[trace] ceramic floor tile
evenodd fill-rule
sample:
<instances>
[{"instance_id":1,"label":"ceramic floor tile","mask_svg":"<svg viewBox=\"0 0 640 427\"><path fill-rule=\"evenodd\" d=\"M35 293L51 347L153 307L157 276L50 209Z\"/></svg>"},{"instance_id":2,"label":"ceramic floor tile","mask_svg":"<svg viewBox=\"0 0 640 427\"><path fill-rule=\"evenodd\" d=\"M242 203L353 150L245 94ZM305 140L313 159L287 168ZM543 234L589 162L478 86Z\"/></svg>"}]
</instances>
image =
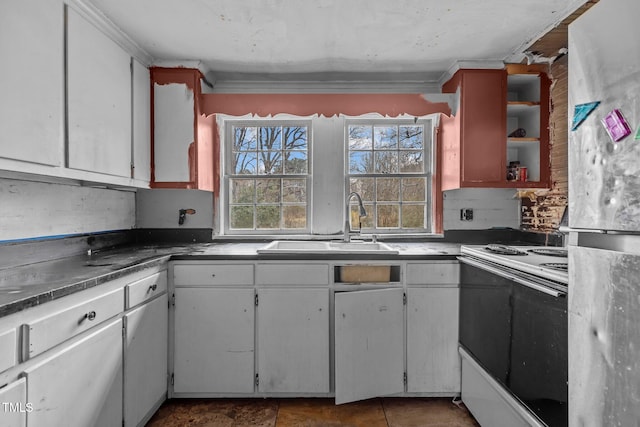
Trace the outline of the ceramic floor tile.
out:
<instances>
[{"instance_id":1,"label":"ceramic floor tile","mask_svg":"<svg viewBox=\"0 0 640 427\"><path fill-rule=\"evenodd\" d=\"M278 408L278 401L271 399L175 399L167 402L157 411L147 425L147 427L182 427L187 426L210 427L238 427L242 426L271 427L275 426Z\"/></svg>"},{"instance_id":2,"label":"ceramic floor tile","mask_svg":"<svg viewBox=\"0 0 640 427\"><path fill-rule=\"evenodd\" d=\"M463 406L459 407L453 403L450 398L384 398L382 404L389 427L480 427L470 414Z\"/></svg>"},{"instance_id":3,"label":"ceramic floor tile","mask_svg":"<svg viewBox=\"0 0 640 427\"><path fill-rule=\"evenodd\" d=\"M165 402L148 423L148 427L182 427L187 426L212 427L388 427L479 427L467 410L452 403L450 398L392 398L376 399L335 406L333 399L176 399Z\"/></svg>"},{"instance_id":4,"label":"ceramic floor tile","mask_svg":"<svg viewBox=\"0 0 640 427\"><path fill-rule=\"evenodd\" d=\"M276 427L387 427L385 416L380 400L376 399L340 405L335 405L333 399L281 399L279 406Z\"/></svg>"}]
</instances>

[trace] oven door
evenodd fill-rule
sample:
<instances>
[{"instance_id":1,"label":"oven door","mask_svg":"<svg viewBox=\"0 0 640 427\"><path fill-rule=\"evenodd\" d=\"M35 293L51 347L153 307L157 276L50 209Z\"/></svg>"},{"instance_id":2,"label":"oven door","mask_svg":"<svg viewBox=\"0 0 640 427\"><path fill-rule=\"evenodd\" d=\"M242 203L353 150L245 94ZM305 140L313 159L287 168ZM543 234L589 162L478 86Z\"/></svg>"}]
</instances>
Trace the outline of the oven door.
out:
<instances>
[{"instance_id":1,"label":"oven door","mask_svg":"<svg viewBox=\"0 0 640 427\"><path fill-rule=\"evenodd\" d=\"M460 328L460 343L490 375L548 426L568 426L567 402L568 398L567 377L568 366L567 353L567 304L566 293L550 282L520 275L518 272L468 257L461 257Z\"/></svg>"}]
</instances>

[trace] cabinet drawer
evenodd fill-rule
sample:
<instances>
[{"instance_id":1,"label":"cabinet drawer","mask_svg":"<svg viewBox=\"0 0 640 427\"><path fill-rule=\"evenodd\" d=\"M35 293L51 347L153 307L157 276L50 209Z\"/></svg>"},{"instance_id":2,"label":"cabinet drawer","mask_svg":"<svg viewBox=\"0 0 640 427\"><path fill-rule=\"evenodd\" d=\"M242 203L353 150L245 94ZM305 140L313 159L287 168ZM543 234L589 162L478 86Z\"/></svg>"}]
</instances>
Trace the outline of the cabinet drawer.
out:
<instances>
[{"instance_id":1,"label":"cabinet drawer","mask_svg":"<svg viewBox=\"0 0 640 427\"><path fill-rule=\"evenodd\" d=\"M174 284L177 286L199 286L222 285L253 285L254 281L254 272L252 264L179 264L174 266Z\"/></svg>"},{"instance_id":2,"label":"cabinet drawer","mask_svg":"<svg viewBox=\"0 0 640 427\"><path fill-rule=\"evenodd\" d=\"M258 284L269 285L328 285L329 281L329 266L325 264L262 264L257 266L256 279Z\"/></svg>"},{"instance_id":3,"label":"cabinet drawer","mask_svg":"<svg viewBox=\"0 0 640 427\"><path fill-rule=\"evenodd\" d=\"M408 264L407 266L406 281L408 285L437 284L446 284L455 285L459 284L459 264L457 261L443 262L437 262Z\"/></svg>"},{"instance_id":4,"label":"cabinet drawer","mask_svg":"<svg viewBox=\"0 0 640 427\"><path fill-rule=\"evenodd\" d=\"M122 312L124 307L124 288L119 288L82 303L62 310L24 325L27 347L23 349L26 353L27 358L31 358L84 331Z\"/></svg>"},{"instance_id":5,"label":"cabinet drawer","mask_svg":"<svg viewBox=\"0 0 640 427\"><path fill-rule=\"evenodd\" d=\"M127 285L126 288L126 308L130 308L163 293L167 291L167 282L166 271L163 271Z\"/></svg>"},{"instance_id":6,"label":"cabinet drawer","mask_svg":"<svg viewBox=\"0 0 640 427\"><path fill-rule=\"evenodd\" d=\"M0 373L14 366L16 362L16 329L11 329L7 331L0 332Z\"/></svg>"}]
</instances>

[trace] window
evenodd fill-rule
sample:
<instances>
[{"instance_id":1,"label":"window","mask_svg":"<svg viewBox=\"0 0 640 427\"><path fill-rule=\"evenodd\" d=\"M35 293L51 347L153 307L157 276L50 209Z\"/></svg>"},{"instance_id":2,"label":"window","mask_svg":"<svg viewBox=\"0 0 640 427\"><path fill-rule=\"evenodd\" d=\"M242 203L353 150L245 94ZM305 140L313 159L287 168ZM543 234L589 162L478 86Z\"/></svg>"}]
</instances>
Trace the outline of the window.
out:
<instances>
[{"instance_id":1,"label":"window","mask_svg":"<svg viewBox=\"0 0 640 427\"><path fill-rule=\"evenodd\" d=\"M232 233L281 232L303 232L309 230L310 134L310 122L277 122L264 120L251 122L233 122L228 126L226 168L227 219L226 229Z\"/></svg>"},{"instance_id":2,"label":"window","mask_svg":"<svg viewBox=\"0 0 640 427\"><path fill-rule=\"evenodd\" d=\"M433 165L433 138L438 116L384 118L377 114L358 117L335 116L330 118L320 116L302 117L284 113L269 118L221 116L216 117L222 131L222 191L218 213L221 235L248 235L261 236L292 235L334 238L344 232L345 209L350 208L353 229L361 228L364 233L389 234L430 234L433 229L432 181ZM361 195L368 215L359 221L356 198L352 199L349 207L345 207L345 195L355 191Z\"/></svg>"},{"instance_id":3,"label":"window","mask_svg":"<svg viewBox=\"0 0 640 427\"><path fill-rule=\"evenodd\" d=\"M367 217L359 218L356 199L351 201L350 212L353 226L378 232L431 231L431 162L432 128L429 120L403 121L375 120L373 121L348 121L346 127L346 188L348 192L357 192L361 197L367 213Z\"/></svg>"}]
</instances>

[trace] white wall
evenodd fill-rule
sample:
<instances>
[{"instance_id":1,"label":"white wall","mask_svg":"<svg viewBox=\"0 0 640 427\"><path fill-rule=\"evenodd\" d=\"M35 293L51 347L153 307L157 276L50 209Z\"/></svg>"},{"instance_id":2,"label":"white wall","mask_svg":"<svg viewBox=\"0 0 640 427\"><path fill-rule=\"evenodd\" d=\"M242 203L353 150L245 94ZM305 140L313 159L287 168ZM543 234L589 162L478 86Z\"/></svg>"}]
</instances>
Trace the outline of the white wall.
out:
<instances>
[{"instance_id":1,"label":"white wall","mask_svg":"<svg viewBox=\"0 0 640 427\"><path fill-rule=\"evenodd\" d=\"M0 241L78 234L127 229L133 228L135 221L135 192L121 191L109 189L84 187L76 185L45 183L0 178Z\"/></svg>"},{"instance_id":2,"label":"white wall","mask_svg":"<svg viewBox=\"0 0 640 427\"><path fill-rule=\"evenodd\" d=\"M138 190L136 197L136 228L214 228L214 208L213 193L205 191L178 189L154 189L150 190ZM184 225L178 225L179 209L195 209L196 213L192 215L186 215Z\"/></svg>"},{"instance_id":3,"label":"white wall","mask_svg":"<svg viewBox=\"0 0 640 427\"><path fill-rule=\"evenodd\" d=\"M496 189L467 188L445 191L443 202L443 229L448 230L473 229L486 229L494 227L507 227L519 229L520 225L520 200L516 195L516 190L510 189ZM464 208L473 208L473 221L460 221L460 211Z\"/></svg>"}]
</instances>

